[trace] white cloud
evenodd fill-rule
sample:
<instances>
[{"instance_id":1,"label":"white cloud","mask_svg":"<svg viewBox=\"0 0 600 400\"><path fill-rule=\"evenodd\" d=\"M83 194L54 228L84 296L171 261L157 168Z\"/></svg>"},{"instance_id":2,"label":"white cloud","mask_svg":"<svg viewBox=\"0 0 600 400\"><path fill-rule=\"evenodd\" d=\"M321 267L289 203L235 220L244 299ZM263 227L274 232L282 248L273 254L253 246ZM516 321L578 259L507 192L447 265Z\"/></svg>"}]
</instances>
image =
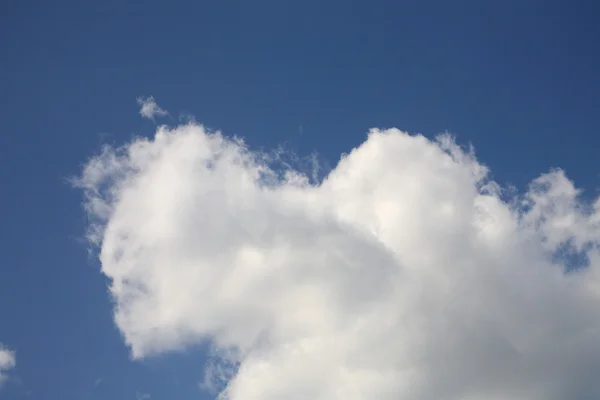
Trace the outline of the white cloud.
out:
<instances>
[{"instance_id":1,"label":"white cloud","mask_svg":"<svg viewBox=\"0 0 600 400\"><path fill-rule=\"evenodd\" d=\"M16 366L16 356L15 352L5 347L0 344L0 386L1 388L8 378L7 372L12 369Z\"/></svg>"},{"instance_id":2,"label":"white cloud","mask_svg":"<svg viewBox=\"0 0 600 400\"><path fill-rule=\"evenodd\" d=\"M144 118L150 119L150 120L154 121L155 117L158 116L160 117L168 115L167 111L159 107L152 95L146 98L140 97L137 98L137 102L141 107L139 114Z\"/></svg>"},{"instance_id":3,"label":"white cloud","mask_svg":"<svg viewBox=\"0 0 600 400\"><path fill-rule=\"evenodd\" d=\"M152 140L139 139L119 150L108 149L88 163L78 183L86 192L86 209L91 217L90 238L101 247L102 272L112 280L111 291L116 302L114 319L136 359L183 348L209 338L217 348L235 350L216 375L209 370L209 379L234 375L220 398L234 400L314 399L321 400L349 399L551 400L600 398L600 253L600 203L583 208L572 183L560 169L540 176L525 195L504 201L500 187L488 179L488 169L446 135L435 141L394 130L372 131L366 141L343 158L320 185L310 185L308 177L290 169L282 174L269 168L269 156L249 151L240 141L230 140L192 123L172 129L160 127ZM555 257L567 247L587 254L590 266L565 274L565 257Z\"/></svg>"}]
</instances>

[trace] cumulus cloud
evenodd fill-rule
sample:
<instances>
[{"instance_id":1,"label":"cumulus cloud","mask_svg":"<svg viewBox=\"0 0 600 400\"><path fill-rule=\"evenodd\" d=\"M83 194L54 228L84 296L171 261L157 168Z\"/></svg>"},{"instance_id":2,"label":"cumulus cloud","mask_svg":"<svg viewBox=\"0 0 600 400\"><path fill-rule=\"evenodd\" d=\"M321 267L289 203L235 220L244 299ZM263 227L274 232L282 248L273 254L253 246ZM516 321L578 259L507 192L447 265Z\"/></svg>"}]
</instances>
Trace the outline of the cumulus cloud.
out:
<instances>
[{"instance_id":1,"label":"cumulus cloud","mask_svg":"<svg viewBox=\"0 0 600 400\"><path fill-rule=\"evenodd\" d=\"M138 97L137 102L141 107L139 114L144 118L150 119L150 120L154 121L155 117L158 116L160 117L168 115L167 111L159 107L155 100L153 96L146 97L148 98Z\"/></svg>"},{"instance_id":2,"label":"cumulus cloud","mask_svg":"<svg viewBox=\"0 0 600 400\"><path fill-rule=\"evenodd\" d=\"M112 281L110 289L115 302L114 319L135 359L182 349L208 339L224 355L207 367L207 385L215 389L214 378L222 384L221 400L338 399L558 400L600 398L600 253L600 202L588 204L579 200L579 192L562 170L553 170L538 177L524 194L510 195L489 178L488 169L446 134L435 140L395 130L371 130L366 141L346 155L320 183L293 168L273 169L273 154L253 153L243 142L191 123L172 128L160 127L152 139L138 139L118 149L107 148L88 162L77 183L85 192L85 207L90 217L89 241L98 245L102 271ZM584 266L570 266L573 253L586 260Z\"/></svg>"},{"instance_id":3,"label":"cumulus cloud","mask_svg":"<svg viewBox=\"0 0 600 400\"><path fill-rule=\"evenodd\" d=\"M0 344L0 386L1 388L8 378L7 372L12 369L16 366L16 356L15 352L7 348Z\"/></svg>"}]
</instances>

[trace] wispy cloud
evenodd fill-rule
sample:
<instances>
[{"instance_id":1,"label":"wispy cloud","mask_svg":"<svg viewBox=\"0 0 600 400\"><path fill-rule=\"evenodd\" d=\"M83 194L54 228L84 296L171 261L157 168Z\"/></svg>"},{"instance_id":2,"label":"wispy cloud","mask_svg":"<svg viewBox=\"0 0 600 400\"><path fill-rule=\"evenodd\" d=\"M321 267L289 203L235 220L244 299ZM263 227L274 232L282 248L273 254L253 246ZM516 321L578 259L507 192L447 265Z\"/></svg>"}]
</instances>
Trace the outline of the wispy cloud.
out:
<instances>
[{"instance_id":1,"label":"wispy cloud","mask_svg":"<svg viewBox=\"0 0 600 400\"><path fill-rule=\"evenodd\" d=\"M0 386L1 388L8 378L7 372L12 369L16 366L16 355L15 351L9 349L0 344Z\"/></svg>"},{"instance_id":2,"label":"wispy cloud","mask_svg":"<svg viewBox=\"0 0 600 400\"><path fill-rule=\"evenodd\" d=\"M292 163L275 170L269 155L249 150L243 143L191 123L173 128L159 127L153 140L140 139L119 150L108 149L88 163L78 183L85 191L86 204L101 251L102 272L112 280L111 293L115 301L114 319L136 359L184 348L211 338L215 346L229 352L207 368L206 388L225 388L220 396L229 400L271 400L284 398L333 399L480 399L557 400L600 397L600 213L600 202L583 204L574 185L560 169L551 171L534 180L527 192L511 197L490 178L487 168L446 134L434 140L393 129L371 131L366 141L343 157L323 181L314 184L308 175L294 169ZM568 273L569 252L582 255L588 266Z\"/></svg>"},{"instance_id":3,"label":"wispy cloud","mask_svg":"<svg viewBox=\"0 0 600 400\"><path fill-rule=\"evenodd\" d=\"M240 355L231 349L225 349L213 348L211 356L206 364L204 374L204 379L199 385L201 390L212 393L220 393L225 389L228 383L235 375L237 371L237 360Z\"/></svg>"},{"instance_id":4,"label":"wispy cloud","mask_svg":"<svg viewBox=\"0 0 600 400\"><path fill-rule=\"evenodd\" d=\"M137 102L141 107L139 114L144 118L150 119L150 120L154 121L156 116L160 117L168 115L167 111L158 106L153 96L146 97L148 98L138 97Z\"/></svg>"},{"instance_id":5,"label":"wispy cloud","mask_svg":"<svg viewBox=\"0 0 600 400\"><path fill-rule=\"evenodd\" d=\"M138 391L136 391L136 400L148 400L152 397L151 396L149 393L145 393Z\"/></svg>"}]
</instances>

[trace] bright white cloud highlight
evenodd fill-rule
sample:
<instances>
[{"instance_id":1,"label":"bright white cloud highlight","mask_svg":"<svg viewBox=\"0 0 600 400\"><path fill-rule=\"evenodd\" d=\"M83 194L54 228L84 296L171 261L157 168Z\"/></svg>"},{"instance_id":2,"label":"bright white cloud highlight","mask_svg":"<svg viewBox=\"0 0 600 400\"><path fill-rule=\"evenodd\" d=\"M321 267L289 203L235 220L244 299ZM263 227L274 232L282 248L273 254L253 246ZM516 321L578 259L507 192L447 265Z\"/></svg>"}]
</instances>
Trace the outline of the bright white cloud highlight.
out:
<instances>
[{"instance_id":1,"label":"bright white cloud highlight","mask_svg":"<svg viewBox=\"0 0 600 400\"><path fill-rule=\"evenodd\" d=\"M0 387L2 387L5 382L8 378L7 372L12 369L16 366L16 356L15 352L7 348L0 344Z\"/></svg>"},{"instance_id":2,"label":"bright white cloud highlight","mask_svg":"<svg viewBox=\"0 0 600 400\"><path fill-rule=\"evenodd\" d=\"M116 302L114 318L135 358L181 349L209 338L217 348L229 350L222 366L211 364L208 379L233 376L220 398L234 400L314 399L319 400L431 400L555 400L600 398L600 259L600 202L585 207L578 199L578 191L560 169L540 176L524 195L505 200L500 187L488 179L488 169L446 135L434 141L395 130L371 131L366 141L342 159L321 184L312 185L306 176L293 170L273 171L268 156L249 151L241 141L207 133L202 126L190 124L174 128L160 127L152 140L139 139L118 150L107 148L87 164L78 184L85 189L85 205L91 219L90 240L99 245L103 274L112 279L111 292ZM590 266L566 273L567 251L586 253Z\"/></svg>"},{"instance_id":3,"label":"bright white cloud highlight","mask_svg":"<svg viewBox=\"0 0 600 400\"><path fill-rule=\"evenodd\" d=\"M155 100L153 96L146 97L148 98L138 97L137 102L141 107L139 114L144 118L154 121L155 117L160 117L168 115L167 111L159 107Z\"/></svg>"}]
</instances>

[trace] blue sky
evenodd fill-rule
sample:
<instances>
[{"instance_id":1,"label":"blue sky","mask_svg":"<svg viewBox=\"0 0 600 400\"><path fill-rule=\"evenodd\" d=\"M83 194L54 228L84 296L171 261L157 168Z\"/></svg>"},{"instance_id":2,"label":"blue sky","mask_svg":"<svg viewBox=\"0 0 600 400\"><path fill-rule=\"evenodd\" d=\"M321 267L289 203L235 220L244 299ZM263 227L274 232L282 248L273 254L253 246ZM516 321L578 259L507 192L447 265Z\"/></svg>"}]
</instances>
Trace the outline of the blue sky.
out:
<instances>
[{"instance_id":1,"label":"blue sky","mask_svg":"<svg viewBox=\"0 0 600 400\"><path fill-rule=\"evenodd\" d=\"M0 6L0 41L3 54L0 64L0 102L2 209L2 254L0 285L0 343L16 351L17 364L0 392L0 399L136 399L136 394L150 393L152 399L211 399L215 396L199 391L205 357L204 345L131 362L128 348L113 321L106 277L101 274L96 255L89 256L84 238L86 223L81 192L67 184L67 177L79 174L87 160L98 152L103 143L123 144L138 135L152 137L156 126L140 116L136 97L151 96L172 115L159 121L176 125L180 116L192 115L206 126L244 137L252 148L272 148L282 143L302 156L316 152L333 167L341 155L362 144L369 128L397 128L431 137L446 130L456 134L459 144L474 143L478 159L490 167L494 180L525 190L528 183L554 166L563 168L576 185L595 197L599 170L597 162L600 78L598 6L592 1L418 2L365 1L241 2L74 2L9 1Z\"/></svg>"}]
</instances>

